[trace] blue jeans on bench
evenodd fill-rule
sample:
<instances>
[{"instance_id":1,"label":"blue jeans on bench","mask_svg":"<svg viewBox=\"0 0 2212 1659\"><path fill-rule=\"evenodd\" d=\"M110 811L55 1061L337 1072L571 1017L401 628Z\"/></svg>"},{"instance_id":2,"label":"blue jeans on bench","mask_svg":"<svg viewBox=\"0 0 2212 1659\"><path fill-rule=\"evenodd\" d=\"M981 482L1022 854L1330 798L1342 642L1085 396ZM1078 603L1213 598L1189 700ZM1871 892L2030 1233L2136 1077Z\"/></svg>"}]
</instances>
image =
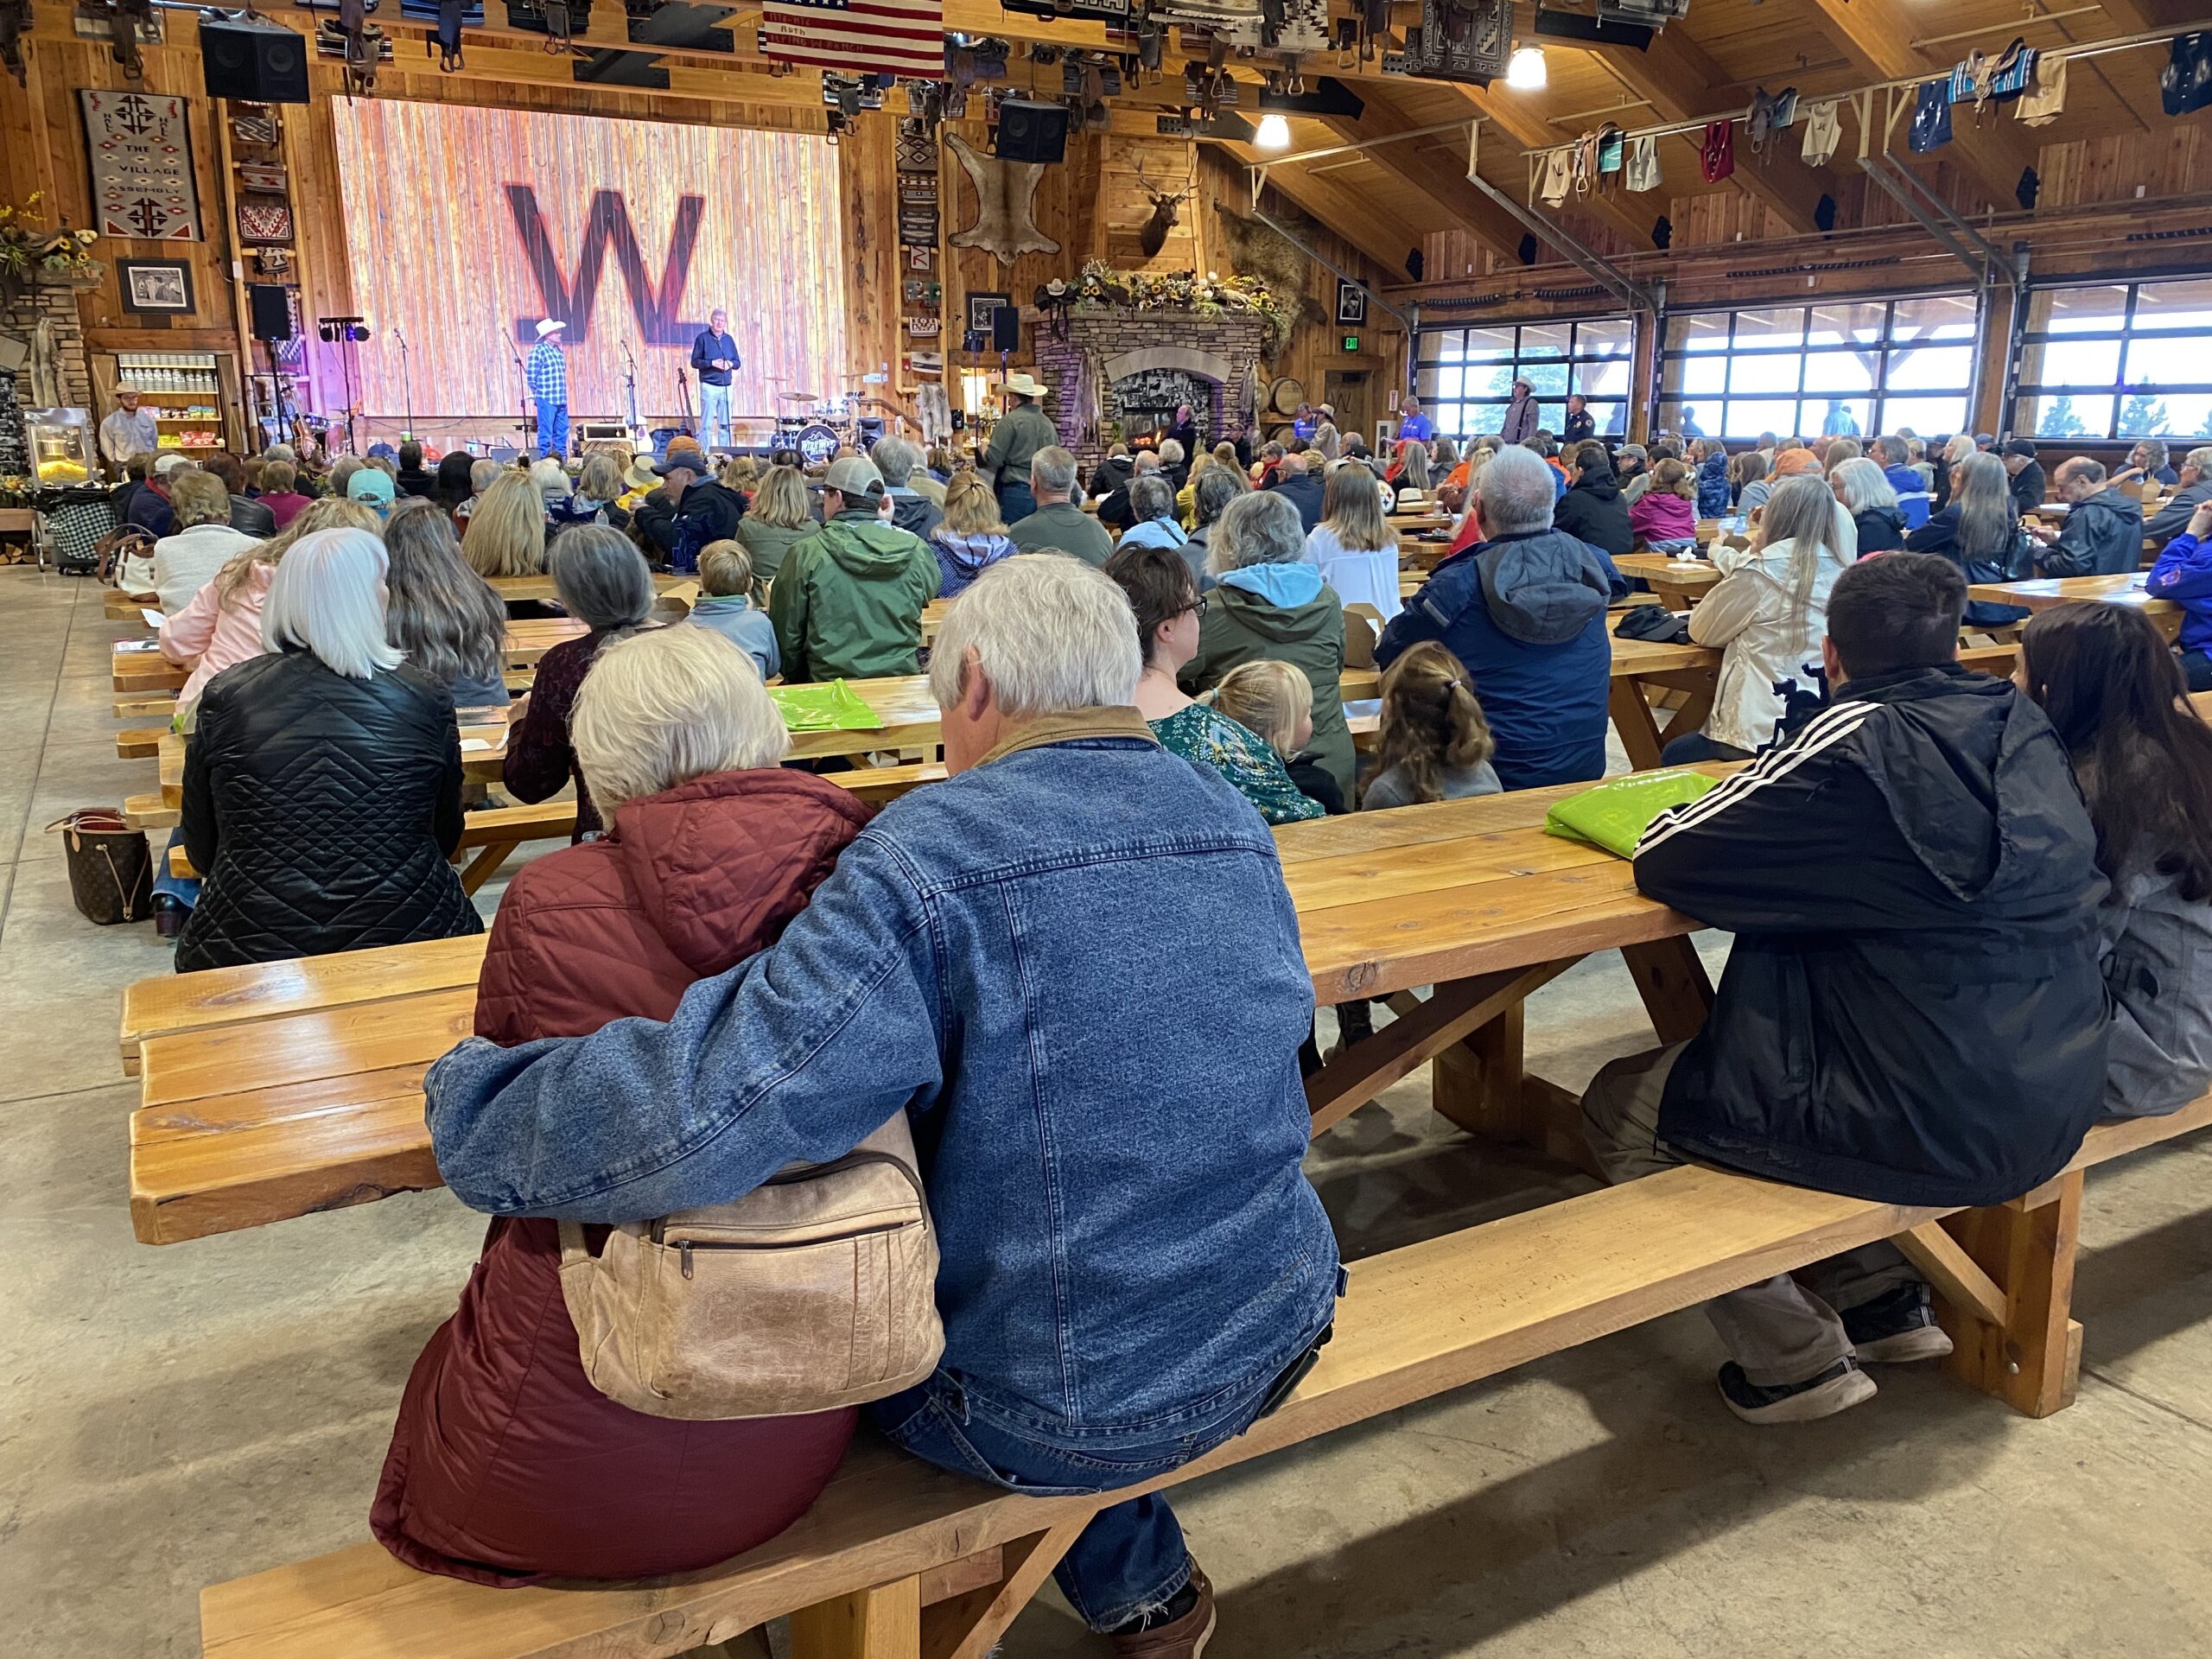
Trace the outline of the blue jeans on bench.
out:
<instances>
[{"instance_id":1,"label":"blue jeans on bench","mask_svg":"<svg viewBox=\"0 0 2212 1659\"><path fill-rule=\"evenodd\" d=\"M1287 1370L1205 1421L1149 1443L1116 1440L1111 1445L1077 1449L989 1414L943 1370L925 1383L870 1407L876 1427L903 1450L931 1464L1027 1496L1051 1497L1109 1491L1173 1471L1234 1438L1277 1404L1312 1362L1310 1350ZM1071 1605L1094 1631L1106 1631L1165 1606L1189 1581L1192 1565L1179 1523L1164 1495L1149 1494L1098 1510L1054 1570L1056 1581Z\"/></svg>"}]
</instances>

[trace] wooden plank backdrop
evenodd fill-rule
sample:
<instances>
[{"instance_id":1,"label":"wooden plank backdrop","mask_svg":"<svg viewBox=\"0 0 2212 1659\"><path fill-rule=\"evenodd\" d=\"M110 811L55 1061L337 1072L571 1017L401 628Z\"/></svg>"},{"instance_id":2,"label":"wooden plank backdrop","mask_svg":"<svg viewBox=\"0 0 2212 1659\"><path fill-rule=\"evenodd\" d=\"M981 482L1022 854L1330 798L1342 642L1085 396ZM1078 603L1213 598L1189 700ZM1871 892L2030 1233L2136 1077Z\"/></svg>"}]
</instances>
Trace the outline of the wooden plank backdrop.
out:
<instances>
[{"instance_id":1,"label":"wooden plank backdrop","mask_svg":"<svg viewBox=\"0 0 2212 1659\"><path fill-rule=\"evenodd\" d=\"M372 99L331 104L353 302L373 332L359 349L359 395L372 417L403 409L399 353L390 330L404 327L410 348L413 404L418 415L498 414L516 407L521 395L508 346L525 351L529 321L548 314L558 297L543 294L509 201L511 187L531 187L563 284L576 284L594 204L612 192L626 210L642 271L626 275L620 225L602 245L597 290L580 286L569 304L570 407L576 415L622 413L620 341L627 340L638 360L641 409L671 410L692 331L717 304L727 308L745 363L733 396L736 407L768 409L778 389L829 391L848 366L837 149L812 136ZM688 270L668 265L680 202L698 198L699 219ZM657 302L682 340L649 341L639 312Z\"/></svg>"}]
</instances>

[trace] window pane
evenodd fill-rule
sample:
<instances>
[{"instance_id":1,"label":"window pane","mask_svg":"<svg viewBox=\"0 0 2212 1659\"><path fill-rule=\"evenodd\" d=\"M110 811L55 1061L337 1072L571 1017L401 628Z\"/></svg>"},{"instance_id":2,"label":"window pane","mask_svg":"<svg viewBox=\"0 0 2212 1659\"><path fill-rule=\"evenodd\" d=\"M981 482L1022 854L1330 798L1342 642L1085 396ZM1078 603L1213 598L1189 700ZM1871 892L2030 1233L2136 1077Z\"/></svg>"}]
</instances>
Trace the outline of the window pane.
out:
<instances>
[{"instance_id":1,"label":"window pane","mask_svg":"<svg viewBox=\"0 0 2212 1659\"><path fill-rule=\"evenodd\" d=\"M1520 366L1521 376L1529 381L1539 398L1554 397L1563 399L1568 390L1568 365L1563 361L1540 361L1532 363L1524 360ZM1506 390L1510 392L1510 379Z\"/></svg>"},{"instance_id":2,"label":"window pane","mask_svg":"<svg viewBox=\"0 0 2212 1659\"><path fill-rule=\"evenodd\" d=\"M1526 325L1520 330L1520 353L1523 361L1534 358L1565 358L1570 353L1571 326L1563 324Z\"/></svg>"},{"instance_id":3,"label":"window pane","mask_svg":"<svg viewBox=\"0 0 2212 1659\"><path fill-rule=\"evenodd\" d=\"M1618 318L1584 322L1575 326L1575 354L1579 357L1626 357L1632 349L1634 324L1630 318Z\"/></svg>"},{"instance_id":4,"label":"window pane","mask_svg":"<svg viewBox=\"0 0 2212 1659\"><path fill-rule=\"evenodd\" d=\"M2179 467L2182 452L2199 440L2212 441L2212 394L2162 394L2160 399L2168 410L2168 423L2160 429L2147 435L2166 436L2173 451L2172 464Z\"/></svg>"},{"instance_id":5,"label":"window pane","mask_svg":"<svg viewBox=\"0 0 2212 1659\"><path fill-rule=\"evenodd\" d=\"M2029 316L2029 331L2063 334L2099 330L2119 330L2125 323L2126 289L2114 287L2044 289L2037 292L2031 298Z\"/></svg>"},{"instance_id":6,"label":"window pane","mask_svg":"<svg viewBox=\"0 0 2212 1659\"><path fill-rule=\"evenodd\" d=\"M1540 398L1538 407L1538 423L1540 430L1548 431L1556 438L1564 429L1566 407L1563 398L1555 402Z\"/></svg>"},{"instance_id":7,"label":"window pane","mask_svg":"<svg viewBox=\"0 0 2212 1659\"><path fill-rule=\"evenodd\" d=\"M1738 313L1734 348L1739 351L1748 347L1773 348L1800 345L1803 342L1804 310L1800 307Z\"/></svg>"},{"instance_id":8,"label":"window pane","mask_svg":"<svg viewBox=\"0 0 2212 1659\"><path fill-rule=\"evenodd\" d=\"M2046 386L2111 386L2119 378L2121 342L2113 341L2058 341L2024 347L2020 378L2023 384Z\"/></svg>"},{"instance_id":9,"label":"window pane","mask_svg":"<svg viewBox=\"0 0 2212 1659\"><path fill-rule=\"evenodd\" d=\"M1439 362L1457 363L1465 360L1465 332L1459 330L1447 330L1434 335L1431 353Z\"/></svg>"},{"instance_id":10,"label":"window pane","mask_svg":"<svg viewBox=\"0 0 2212 1659\"><path fill-rule=\"evenodd\" d=\"M1863 438L1871 434L1871 399L1864 397L1817 399L1808 397L1801 406L1801 421L1816 426L1819 435Z\"/></svg>"},{"instance_id":11,"label":"window pane","mask_svg":"<svg viewBox=\"0 0 2212 1659\"><path fill-rule=\"evenodd\" d=\"M2021 400L2021 415L2016 424L2035 437L2106 436L2113 414L2113 397L2063 394Z\"/></svg>"},{"instance_id":12,"label":"window pane","mask_svg":"<svg viewBox=\"0 0 2212 1659\"><path fill-rule=\"evenodd\" d=\"M2190 327L2212 331L2212 281L2196 280L2142 284L2139 289L2135 314L2135 327L2141 328L2171 328ZM2185 378L2169 374L2169 380Z\"/></svg>"},{"instance_id":13,"label":"window pane","mask_svg":"<svg viewBox=\"0 0 2212 1659\"><path fill-rule=\"evenodd\" d=\"M1632 365L1626 358L1596 363L1577 363L1573 371L1572 389L1594 399L1601 397L1624 398L1631 391Z\"/></svg>"},{"instance_id":14,"label":"window pane","mask_svg":"<svg viewBox=\"0 0 2212 1659\"><path fill-rule=\"evenodd\" d=\"M1587 411L1593 419L1595 431L1602 436L1624 436L1626 433L1628 404L1625 401L1608 402L1593 399L1589 403Z\"/></svg>"},{"instance_id":15,"label":"window pane","mask_svg":"<svg viewBox=\"0 0 2212 1659\"><path fill-rule=\"evenodd\" d=\"M1727 350L1731 313L1703 313L1678 317L1673 321L1670 329L1672 348L1680 351L1700 353L1722 352Z\"/></svg>"},{"instance_id":16,"label":"window pane","mask_svg":"<svg viewBox=\"0 0 2212 1659\"><path fill-rule=\"evenodd\" d=\"M2146 385L2141 385L2119 400L2116 435L2125 437L2162 435L2173 432L2172 412L2167 399L2152 392Z\"/></svg>"},{"instance_id":17,"label":"window pane","mask_svg":"<svg viewBox=\"0 0 2212 1659\"><path fill-rule=\"evenodd\" d=\"M1729 360L1724 357L1673 359L1664 365L1664 391L1685 395L1718 397L1725 389Z\"/></svg>"},{"instance_id":18,"label":"window pane","mask_svg":"<svg viewBox=\"0 0 2212 1659\"><path fill-rule=\"evenodd\" d=\"M1964 390L1972 378L1973 353L1971 346L1908 347L1889 353L1885 384L1890 392L1942 390Z\"/></svg>"},{"instance_id":19,"label":"window pane","mask_svg":"<svg viewBox=\"0 0 2212 1659\"><path fill-rule=\"evenodd\" d=\"M1731 358L1728 388L1732 395L1796 392L1804 359L1790 353L1764 355L1740 355Z\"/></svg>"},{"instance_id":20,"label":"window pane","mask_svg":"<svg viewBox=\"0 0 2212 1659\"><path fill-rule=\"evenodd\" d=\"M2124 378L2126 384L2212 385L2212 335L2146 339L2132 342L2126 348L2126 365Z\"/></svg>"},{"instance_id":21,"label":"window pane","mask_svg":"<svg viewBox=\"0 0 2212 1659\"><path fill-rule=\"evenodd\" d=\"M1866 353L1845 351L1808 353L1805 359L1804 390L1808 393L1866 393L1873 391L1875 353Z\"/></svg>"},{"instance_id":22,"label":"window pane","mask_svg":"<svg viewBox=\"0 0 2212 1659\"><path fill-rule=\"evenodd\" d=\"M1515 373L1511 361L1471 365L1465 370L1462 396L1468 397L1510 397Z\"/></svg>"},{"instance_id":23,"label":"window pane","mask_svg":"<svg viewBox=\"0 0 2212 1659\"><path fill-rule=\"evenodd\" d=\"M1465 361L1484 363L1510 360L1513 354L1515 330L1510 327L1468 329L1465 333Z\"/></svg>"},{"instance_id":24,"label":"window pane","mask_svg":"<svg viewBox=\"0 0 2212 1659\"><path fill-rule=\"evenodd\" d=\"M1462 405L1455 403L1439 404L1432 407L1424 402L1439 432L1456 437L1463 434L1465 428Z\"/></svg>"},{"instance_id":25,"label":"window pane","mask_svg":"<svg viewBox=\"0 0 2212 1659\"><path fill-rule=\"evenodd\" d=\"M1974 332L1977 300L1971 293L1929 296L1897 302L1894 307L1890 339L1894 342L1930 339L1946 341L1972 342Z\"/></svg>"},{"instance_id":26,"label":"window pane","mask_svg":"<svg viewBox=\"0 0 2212 1659\"><path fill-rule=\"evenodd\" d=\"M1952 396L1890 397L1884 400L1882 420L1884 430L1892 434L1909 427L1913 434L1925 439L1954 434L1961 429L1967 420L1967 399L1963 394Z\"/></svg>"},{"instance_id":27,"label":"window pane","mask_svg":"<svg viewBox=\"0 0 2212 1659\"><path fill-rule=\"evenodd\" d=\"M1465 371L1458 366L1438 368L1428 372L1425 378L1428 386L1421 393L1424 403L1438 398L1456 399L1460 396Z\"/></svg>"},{"instance_id":28,"label":"window pane","mask_svg":"<svg viewBox=\"0 0 2212 1659\"><path fill-rule=\"evenodd\" d=\"M1797 404L1794 399L1770 400L1732 399L1727 405L1719 434L1726 438L1756 438L1762 431L1773 431L1780 437L1790 436L1796 430Z\"/></svg>"},{"instance_id":29,"label":"window pane","mask_svg":"<svg viewBox=\"0 0 2212 1659\"><path fill-rule=\"evenodd\" d=\"M1812 308L1807 344L1811 346L1876 342L1882 338L1885 307L1879 303L1836 303Z\"/></svg>"}]
</instances>

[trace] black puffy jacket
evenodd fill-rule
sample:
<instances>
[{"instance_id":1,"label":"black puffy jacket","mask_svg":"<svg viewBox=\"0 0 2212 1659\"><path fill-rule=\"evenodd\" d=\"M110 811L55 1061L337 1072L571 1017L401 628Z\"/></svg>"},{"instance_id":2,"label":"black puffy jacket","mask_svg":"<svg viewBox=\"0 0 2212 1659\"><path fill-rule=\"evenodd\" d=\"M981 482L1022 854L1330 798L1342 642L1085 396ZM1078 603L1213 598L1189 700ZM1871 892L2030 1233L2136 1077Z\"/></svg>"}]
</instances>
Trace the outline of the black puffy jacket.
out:
<instances>
[{"instance_id":1,"label":"black puffy jacket","mask_svg":"<svg viewBox=\"0 0 2212 1659\"><path fill-rule=\"evenodd\" d=\"M1629 553L1636 542L1621 486L1611 474L1585 470L1554 505L1553 526L1616 558Z\"/></svg>"},{"instance_id":2,"label":"black puffy jacket","mask_svg":"<svg viewBox=\"0 0 2212 1659\"><path fill-rule=\"evenodd\" d=\"M176 966L181 971L475 933L483 925L448 860L461 833L461 762L454 709L442 689L405 665L363 682L335 674L308 652L291 650L252 658L211 678L199 700L196 730L188 747L181 817L185 848L206 884L177 944Z\"/></svg>"},{"instance_id":3,"label":"black puffy jacket","mask_svg":"<svg viewBox=\"0 0 2212 1659\"><path fill-rule=\"evenodd\" d=\"M2025 1192L2063 1167L2102 1109L2109 1019L2099 963L2097 914L2107 887L2094 862L2095 836L2060 741L2042 711L2008 682L1948 668L1898 671L1850 683L1835 705L1700 801L1660 816L1638 846L1634 874L1642 891L1737 936L1710 1019L1669 1075L1659 1124L1662 1140L1700 1160L1807 1187L1901 1205L1991 1205Z\"/></svg>"}]
</instances>

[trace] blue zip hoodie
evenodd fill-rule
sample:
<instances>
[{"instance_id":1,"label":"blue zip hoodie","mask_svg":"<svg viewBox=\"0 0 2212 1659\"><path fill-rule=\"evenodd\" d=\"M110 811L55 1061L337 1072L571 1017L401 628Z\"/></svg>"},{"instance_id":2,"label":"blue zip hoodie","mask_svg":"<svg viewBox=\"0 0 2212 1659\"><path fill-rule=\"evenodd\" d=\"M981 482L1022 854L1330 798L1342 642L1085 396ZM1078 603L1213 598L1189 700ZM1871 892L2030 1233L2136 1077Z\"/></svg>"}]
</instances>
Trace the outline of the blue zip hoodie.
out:
<instances>
[{"instance_id":1,"label":"blue zip hoodie","mask_svg":"<svg viewBox=\"0 0 2212 1659\"><path fill-rule=\"evenodd\" d=\"M2159 555L2145 584L2146 593L2180 605L2184 613L2178 640L2182 650L2212 652L2212 547L2185 532L2171 540Z\"/></svg>"}]
</instances>

